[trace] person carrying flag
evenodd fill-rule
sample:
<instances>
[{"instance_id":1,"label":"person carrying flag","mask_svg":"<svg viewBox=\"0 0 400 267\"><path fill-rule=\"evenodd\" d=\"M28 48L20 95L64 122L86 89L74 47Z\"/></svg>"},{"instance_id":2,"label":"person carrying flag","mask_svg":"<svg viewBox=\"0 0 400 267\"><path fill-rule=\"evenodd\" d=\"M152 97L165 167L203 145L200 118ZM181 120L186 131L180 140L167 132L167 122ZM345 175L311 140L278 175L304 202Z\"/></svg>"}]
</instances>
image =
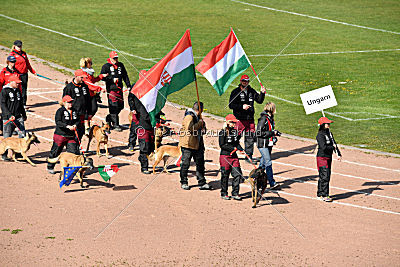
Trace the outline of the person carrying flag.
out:
<instances>
[{"instance_id":1,"label":"person carrying flag","mask_svg":"<svg viewBox=\"0 0 400 267\"><path fill-rule=\"evenodd\" d=\"M242 75L241 80L239 86L232 91L230 97L229 104L229 108L233 110L233 114L238 120L236 128L239 132L239 134L244 135L245 151L251 160L252 158L254 149L255 137L255 132L254 113L255 115L254 102L262 104L264 100L266 91L264 87L261 87L260 93L257 93L249 84L249 75ZM246 162L250 160L246 158Z\"/></svg>"},{"instance_id":2,"label":"person carrying flag","mask_svg":"<svg viewBox=\"0 0 400 267\"><path fill-rule=\"evenodd\" d=\"M109 74L102 79L106 82L106 88L108 96L109 113L106 118L106 121L109 122L111 127L120 133L122 130L119 123L119 114L124 107L123 91L122 90L124 81L127 88L131 89L131 84L126 70L123 63L118 61L118 55L116 51L111 51L107 60L107 63L102 66L101 73L102 75Z\"/></svg>"},{"instance_id":3,"label":"person carrying flag","mask_svg":"<svg viewBox=\"0 0 400 267\"><path fill-rule=\"evenodd\" d=\"M69 95L73 99L74 99L72 108L77 112L80 122L77 127L78 136L80 141L84 135L85 129L84 125L88 122L84 121L88 119L88 108L90 108L90 99L89 90L87 86L82 80L88 75L81 69L77 69L74 74L75 76L71 82L66 85L63 91L63 96Z\"/></svg>"},{"instance_id":4,"label":"person carrying flag","mask_svg":"<svg viewBox=\"0 0 400 267\"><path fill-rule=\"evenodd\" d=\"M243 154L243 149L240 145L240 136L235 128L238 121L233 114L230 114L225 117L225 123L222 130L218 133L219 139L219 145L221 149L219 161L220 161L221 175L221 198L225 200L230 200L230 197L228 195L228 184L229 176L232 172L233 179L232 186L232 198L235 200L243 200L239 195L240 179L242 176L242 172L240 166L239 160L236 152L242 152Z\"/></svg>"},{"instance_id":5,"label":"person carrying flag","mask_svg":"<svg viewBox=\"0 0 400 267\"><path fill-rule=\"evenodd\" d=\"M137 136L137 129L139 126L139 122L138 118L140 115L137 111L137 109L135 103L135 97L137 100L137 97L130 91L128 95L128 102L132 116L132 120L130 126L130 130L128 142L128 147L129 151L133 152L136 144Z\"/></svg>"},{"instance_id":6,"label":"person carrying flag","mask_svg":"<svg viewBox=\"0 0 400 267\"><path fill-rule=\"evenodd\" d=\"M21 81L18 74L14 73L8 79L8 84L5 86L3 88L0 95L1 103L1 107L3 119L3 138L11 137L13 132L17 127L19 138L25 137L25 129L24 122L27 118L25 110L23 106L23 102L22 95L19 88ZM7 151L2 155L2 160L7 160Z\"/></svg>"},{"instance_id":7,"label":"person carrying flag","mask_svg":"<svg viewBox=\"0 0 400 267\"><path fill-rule=\"evenodd\" d=\"M15 57L16 59L15 67L18 72L20 73L21 85L23 101L23 105L26 106L27 98L28 75L28 71L32 72L31 73L36 75L36 71L34 70L30 64L28 57L25 51L22 50L22 41L20 40L16 40L13 45L11 53L8 55Z\"/></svg>"},{"instance_id":8,"label":"person carrying flag","mask_svg":"<svg viewBox=\"0 0 400 267\"><path fill-rule=\"evenodd\" d=\"M80 123L79 115L77 111L73 109L73 103L74 99L69 95L65 95L60 103L61 107L56 111L55 118L56 127L55 131L53 135L53 144L50 151L49 158L55 158L59 156L66 145L66 151L75 154L79 154L75 131L76 131ZM54 168L57 163L48 163L47 167L47 171L51 174L55 174Z\"/></svg>"}]
</instances>

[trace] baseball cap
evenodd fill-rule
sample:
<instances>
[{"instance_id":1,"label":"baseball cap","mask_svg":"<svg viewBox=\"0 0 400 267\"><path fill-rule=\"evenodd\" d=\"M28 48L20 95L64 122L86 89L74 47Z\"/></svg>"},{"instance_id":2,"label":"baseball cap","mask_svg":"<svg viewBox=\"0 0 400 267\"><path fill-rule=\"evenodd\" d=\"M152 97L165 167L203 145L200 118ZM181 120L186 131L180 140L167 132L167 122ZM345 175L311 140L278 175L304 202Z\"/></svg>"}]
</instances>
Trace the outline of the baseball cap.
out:
<instances>
[{"instance_id":1,"label":"baseball cap","mask_svg":"<svg viewBox=\"0 0 400 267\"><path fill-rule=\"evenodd\" d=\"M13 56L8 56L7 59L7 61L14 63L16 62L16 58Z\"/></svg>"},{"instance_id":2,"label":"baseball cap","mask_svg":"<svg viewBox=\"0 0 400 267\"><path fill-rule=\"evenodd\" d=\"M21 83L21 82L20 78L18 74L13 74L9 76L9 82L16 81L14 82L20 83Z\"/></svg>"},{"instance_id":3,"label":"baseball cap","mask_svg":"<svg viewBox=\"0 0 400 267\"><path fill-rule=\"evenodd\" d=\"M21 47L22 45L22 41L20 40L16 40L14 43L15 46Z\"/></svg>"},{"instance_id":4,"label":"baseball cap","mask_svg":"<svg viewBox=\"0 0 400 267\"><path fill-rule=\"evenodd\" d=\"M87 73L81 69L77 69L74 73L75 77L83 76L83 77L87 76Z\"/></svg>"},{"instance_id":5,"label":"baseball cap","mask_svg":"<svg viewBox=\"0 0 400 267\"><path fill-rule=\"evenodd\" d=\"M249 81L249 76L247 75L242 75L241 77L241 81Z\"/></svg>"},{"instance_id":6,"label":"baseball cap","mask_svg":"<svg viewBox=\"0 0 400 267\"><path fill-rule=\"evenodd\" d=\"M318 120L318 124L321 125L325 123L332 123L333 121L328 119L327 117L322 117Z\"/></svg>"},{"instance_id":7,"label":"baseball cap","mask_svg":"<svg viewBox=\"0 0 400 267\"><path fill-rule=\"evenodd\" d=\"M114 58L119 56L118 55L116 51L111 51L109 55L110 58Z\"/></svg>"},{"instance_id":8,"label":"baseball cap","mask_svg":"<svg viewBox=\"0 0 400 267\"><path fill-rule=\"evenodd\" d=\"M237 122L238 122L238 121L234 115L232 114L230 114L226 116L225 119L226 121Z\"/></svg>"},{"instance_id":9,"label":"baseball cap","mask_svg":"<svg viewBox=\"0 0 400 267\"><path fill-rule=\"evenodd\" d=\"M69 102L73 101L72 97L68 95L65 95L62 99L63 102Z\"/></svg>"}]
</instances>

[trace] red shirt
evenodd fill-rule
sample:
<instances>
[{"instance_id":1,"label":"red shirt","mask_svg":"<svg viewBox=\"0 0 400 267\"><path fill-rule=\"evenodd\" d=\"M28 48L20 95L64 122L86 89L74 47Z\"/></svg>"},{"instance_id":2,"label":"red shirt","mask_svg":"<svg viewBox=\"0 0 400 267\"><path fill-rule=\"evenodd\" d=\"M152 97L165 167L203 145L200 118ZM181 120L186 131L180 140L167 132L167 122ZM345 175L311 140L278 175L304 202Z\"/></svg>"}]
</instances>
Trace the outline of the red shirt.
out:
<instances>
[{"instance_id":1,"label":"red shirt","mask_svg":"<svg viewBox=\"0 0 400 267\"><path fill-rule=\"evenodd\" d=\"M10 56L14 56L16 59L15 68L22 74L26 74L28 71L28 69L31 73L36 74L36 71L33 70L31 66L28 58L26 53L23 51L19 51L13 50L10 54Z\"/></svg>"},{"instance_id":2,"label":"red shirt","mask_svg":"<svg viewBox=\"0 0 400 267\"><path fill-rule=\"evenodd\" d=\"M2 89L2 88L9 83L9 77L13 74L15 73L19 75L20 74L17 69L12 70L8 68L8 66L4 68L3 68L0 73L0 93ZM22 89L21 84L19 87L22 93Z\"/></svg>"},{"instance_id":3,"label":"red shirt","mask_svg":"<svg viewBox=\"0 0 400 267\"><path fill-rule=\"evenodd\" d=\"M102 91L102 87L93 84L99 81L103 78L103 75L101 74L97 77L92 76L94 75L89 75L89 73L83 80L88 87L89 88L89 92L91 97L95 96L96 93Z\"/></svg>"}]
</instances>

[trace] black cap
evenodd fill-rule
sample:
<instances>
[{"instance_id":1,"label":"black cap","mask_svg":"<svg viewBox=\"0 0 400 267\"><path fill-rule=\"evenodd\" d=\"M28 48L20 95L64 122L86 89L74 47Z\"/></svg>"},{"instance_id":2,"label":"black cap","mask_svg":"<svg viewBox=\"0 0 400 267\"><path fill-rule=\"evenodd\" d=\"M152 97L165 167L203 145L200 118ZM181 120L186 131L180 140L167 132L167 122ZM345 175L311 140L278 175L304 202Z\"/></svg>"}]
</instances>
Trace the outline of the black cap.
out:
<instances>
[{"instance_id":1,"label":"black cap","mask_svg":"<svg viewBox=\"0 0 400 267\"><path fill-rule=\"evenodd\" d=\"M12 63L15 63L16 62L16 58L13 56L8 56L7 58L7 62L8 61Z\"/></svg>"},{"instance_id":2,"label":"black cap","mask_svg":"<svg viewBox=\"0 0 400 267\"><path fill-rule=\"evenodd\" d=\"M22 41L20 40L16 40L14 43L15 46L21 47L22 45Z\"/></svg>"}]
</instances>

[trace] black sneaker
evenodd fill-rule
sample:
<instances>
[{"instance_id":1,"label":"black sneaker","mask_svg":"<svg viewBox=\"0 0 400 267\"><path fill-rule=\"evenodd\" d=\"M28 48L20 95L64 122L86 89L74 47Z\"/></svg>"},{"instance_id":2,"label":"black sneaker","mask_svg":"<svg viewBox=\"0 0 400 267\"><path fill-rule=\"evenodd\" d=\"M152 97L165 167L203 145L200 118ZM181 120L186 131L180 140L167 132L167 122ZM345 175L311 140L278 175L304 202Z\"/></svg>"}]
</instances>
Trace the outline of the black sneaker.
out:
<instances>
[{"instance_id":1,"label":"black sneaker","mask_svg":"<svg viewBox=\"0 0 400 267\"><path fill-rule=\"evenodd\" d=\"M1 159L3 161L11 161L11 159L6 156L2 156Z\"/></svg>"}]
</instances>

